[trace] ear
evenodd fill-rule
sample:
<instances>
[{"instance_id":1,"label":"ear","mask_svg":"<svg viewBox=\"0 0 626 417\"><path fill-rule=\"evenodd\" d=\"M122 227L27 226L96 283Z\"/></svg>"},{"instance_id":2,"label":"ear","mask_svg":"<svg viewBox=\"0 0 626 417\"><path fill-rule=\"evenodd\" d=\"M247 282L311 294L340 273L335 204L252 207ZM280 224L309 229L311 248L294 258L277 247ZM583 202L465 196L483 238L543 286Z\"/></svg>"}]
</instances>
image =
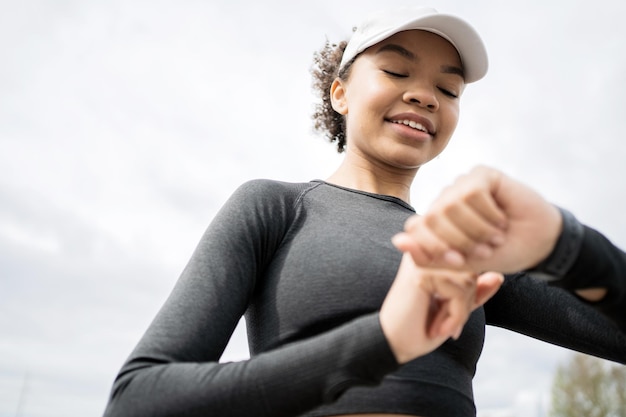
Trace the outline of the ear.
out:
<instances>
[{"instance_id":1,"label":"ear","mask_svg":"<svg viewBox=\"0 0 626 417\"><path fill-rule=\"evenodd\" d=\"M334 110L340 114L345 115L348 113L348 105L347 107L345 84L340 78L336 78L331 85L330 92L331 103Z\"/></svg>"}]
</instances>

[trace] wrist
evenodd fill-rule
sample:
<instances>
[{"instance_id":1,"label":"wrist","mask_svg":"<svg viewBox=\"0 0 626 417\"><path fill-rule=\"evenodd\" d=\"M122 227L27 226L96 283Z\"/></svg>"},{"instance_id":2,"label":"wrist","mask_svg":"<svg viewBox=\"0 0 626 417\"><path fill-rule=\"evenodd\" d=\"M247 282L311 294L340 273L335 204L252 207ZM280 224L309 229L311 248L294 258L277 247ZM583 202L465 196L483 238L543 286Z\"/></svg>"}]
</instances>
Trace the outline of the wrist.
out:
<instances>
[{"instance_id":1,"label":"wrist","mask_svg":"<svg viewBox=\"0 0 626 417\"><path fill-rule=\"evenodd\" d=\"M546 258L534 267L526 271L532 276L543 280L552 281L563 278L570 269L576 260L582 245L584 230L582 224L569 211L557 207L560 213L562 221L561 226L561 230L551 251Z\"/></svg>"}]
</instances>

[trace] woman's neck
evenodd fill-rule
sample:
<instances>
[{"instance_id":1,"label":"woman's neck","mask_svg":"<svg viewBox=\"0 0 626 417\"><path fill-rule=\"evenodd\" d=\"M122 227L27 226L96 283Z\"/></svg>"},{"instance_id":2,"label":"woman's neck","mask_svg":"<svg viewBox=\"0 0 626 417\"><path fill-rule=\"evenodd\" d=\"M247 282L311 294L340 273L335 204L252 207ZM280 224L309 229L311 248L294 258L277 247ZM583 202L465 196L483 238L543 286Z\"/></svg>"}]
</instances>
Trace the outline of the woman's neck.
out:
<instances>
[{"instance_id":1,"label":"woman's neck","mask_svg":"<svg viewBox=\"0 0 626 417\"><path fill-rule=\"evenodd\" d=\"M410 204L410 189L417 170L403 170L399 172L393 172L370 165L366 164L357 164L353 163L346 158L334 173L325 180L329 183L349 188L377 194L393 196L398 198Z\"/></svg>"}]
</instances>

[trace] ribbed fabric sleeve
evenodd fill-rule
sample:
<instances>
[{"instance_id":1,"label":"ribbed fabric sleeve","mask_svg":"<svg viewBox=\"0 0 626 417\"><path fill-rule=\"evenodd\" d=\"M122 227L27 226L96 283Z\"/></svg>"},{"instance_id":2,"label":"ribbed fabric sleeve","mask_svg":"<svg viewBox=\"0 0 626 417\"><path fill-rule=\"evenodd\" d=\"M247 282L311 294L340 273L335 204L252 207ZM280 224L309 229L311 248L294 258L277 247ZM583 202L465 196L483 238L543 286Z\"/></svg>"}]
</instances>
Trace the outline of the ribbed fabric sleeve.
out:
<instances>
[{"instance_id":1,"label":"ribbed fabric sleeve","mask_svg":"<svg viewBox=\"0 0 626 417\"><path fill-rule=\"evenodd\" d=\"M503 285L496 295L485 304L485 311L487 324L505 328L560 346L617 362L626 364L626 334L618 329L612 321L591 306L582 302L573 294L560 288L550 286L547 282L538 280L524 273L507 276Z\"/></svg>"},{"instance_id":2,"label":"ribbed fabric sleeve","mask_svg":"<svg viewBox=\"0 0 626 417\"><path fill-rule=\"evenodd\" d=\"M147 359L137 358L134 363L135 370L127 374L116 383L118 391L114 394L105 416L201 416L214 415L236 417L263 416L296 416L307 410L335 400L349 387L373 385L379 383L383 376L399 367L381 332L377 314L370 314L319 336L290 344L241 362L221 363L212 362L196 363L181 362L156 364Z\"/></svg>"},{"instance_id":3,"label":"ribbed fabric sleeve","mask_svg":"<svg viewBox=\"0 0 626 417\"><path fill-rule=\"evenodd\" d=\"M312 183L295 186L269 181L254 181L241 186L222 208L210 225L168 299L121 370L115 382L105 416L256 416L294 416L337 398L350 386L378 384L383 376L398 367L380 327L377 312L365 314L329 331L258 354L246 361L227 363L218 362L236 325L246 309L257 283L288 231L301 196L307 189L320 185Z\"/></svg>"},{"instance_id":4,"label":"ribbed fabric sleeve","mask_svg":"<svg viewBox=\"0 0 626 417\"><path fill-rule=\"evenodd\" d=\"M597 302L584 302L614 320L623 332L626 332L626 254L609 241L605 236L590 227L584 226L583 239L580 251L573 265L561 279L549 282L551 285L572 291L577 289L596 288L607 288L607 294L603 299Z\"/></svg>"},{"instance_id":5,"label":"ribbed fabric sleeve","mask_svg":"<svg viewBox=\"0 0 626 417\"><path fill-rule=\"evenodd\" d=\"M563 226L562 231L552 252L547 258L529 272L532 276L548 281L549 285L567 290L575 294L575 290L594 288L607 288L607 296L598 302L590 302L582 298L580 300L609 317L619 326L622 331L626 332L626 254L599 232L587 226L583 225L567 210L560 209L563 220Z\"/></svg>"}]
</instances>

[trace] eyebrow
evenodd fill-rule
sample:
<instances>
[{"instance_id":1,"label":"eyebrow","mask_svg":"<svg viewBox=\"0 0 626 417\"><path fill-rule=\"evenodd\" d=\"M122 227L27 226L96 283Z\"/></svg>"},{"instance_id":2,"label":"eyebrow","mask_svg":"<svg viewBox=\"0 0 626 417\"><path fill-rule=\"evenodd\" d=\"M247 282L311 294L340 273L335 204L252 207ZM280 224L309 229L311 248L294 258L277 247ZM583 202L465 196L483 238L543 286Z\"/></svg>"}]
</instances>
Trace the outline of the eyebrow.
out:
<instances>
[{"instance_id":1,"label":"eyebrow","mask_svg":"<svg viewBox=\"0 0 626 417\"><path fill-rule=\"evenodd\" d=\"M394 52L411 61L417 61L418 57L414 53L403 47L399 45L395 44L386 44L381 47L376 53L377 54L387 51ZM463 69L457 66L451 65L441 65L441 73L454 74L458 75L464 78L464 73Z\"/></svg>"}]
</instances>

